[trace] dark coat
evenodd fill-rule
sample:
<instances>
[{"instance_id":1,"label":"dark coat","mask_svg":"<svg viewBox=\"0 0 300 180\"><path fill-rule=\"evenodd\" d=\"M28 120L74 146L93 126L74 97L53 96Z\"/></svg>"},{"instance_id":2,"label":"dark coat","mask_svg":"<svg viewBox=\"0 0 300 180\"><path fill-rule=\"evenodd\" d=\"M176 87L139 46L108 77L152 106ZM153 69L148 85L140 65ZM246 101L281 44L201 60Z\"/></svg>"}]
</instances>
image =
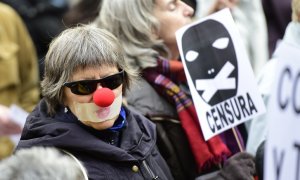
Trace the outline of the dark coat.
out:
<instances>
[{"instance_id":1,"label":"dark coat","mask_svg":"<svg viewBox=\"0 0 300 180\"><path fill-rule=\"evenodd\" d=\"M292 14L291 5L291 0L262 0L263 9L264 11L267 23L268 31L268 32L269 54L272 55L276 47L277 41L280 39L282 39L286 28L288 24L291 20L291 12Z\"/></svg>"},{"instance_id":2,"label":"dark coat","mask_svg":"<svg viewBox=\"0 0 300 180\"><path fill-rule=\"evenodd\" d=\"M188 141L185 133L178 118L177 113L175 107L158 94L148 82L143 79L139 79L141 80L131 88L126 97L128 104L149 118L153 122L156 124L157 130L157 146L162 155L168 164L175 180L194 180L198 174L195 161Z\"/></svg>"},{"instance_id":3,"label":"dark coat","mask_svg":"<svg viewBox=\"0 0 300 180\"><path fill-rule=\"evenodd\" d=\"M107 137L112 136L107 132L103 133L92 129L82 124L77 120L74 121L75 116L70 113L64 113L62 109L55 117L49 117L46 112L47 108L43 99L33 112L28 117L23 131L22 136L17 148L26 148L34 146L53 146L68 151L81 161L86 168L88 172L89 179L93 179L97 180L102 179L154 179L158 177L158 179L173 179L171 175L168 167L158 151L156 147L156 136L155 125L144 117L128 109L125 109L127 117L127 124L120 133L119 146L110 144L102 138L104 133ZM136 165L138 168L132 168Z\"/></svg>"}]
</instances>

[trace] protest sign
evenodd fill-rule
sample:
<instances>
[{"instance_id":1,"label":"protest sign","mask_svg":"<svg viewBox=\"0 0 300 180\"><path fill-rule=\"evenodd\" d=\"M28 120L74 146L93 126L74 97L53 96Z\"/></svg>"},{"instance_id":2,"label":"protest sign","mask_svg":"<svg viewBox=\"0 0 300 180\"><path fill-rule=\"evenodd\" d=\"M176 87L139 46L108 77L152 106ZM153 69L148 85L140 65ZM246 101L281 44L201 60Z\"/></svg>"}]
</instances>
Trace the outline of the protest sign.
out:
<instances>
[{"instance_id":1,"label":"protest sign","mask_svg":"<svg viewBox=\"0 0 300 180\"><path fill-rule=\"evenodd\" d=\"M271 180L300 180L300 99L300 48L292 46L282 41L276 51L276 72L274 75L275 82L274 82L268 105L268 110L266 115L268 122L269 132L267 138L265 152L264 179Z\"/></svg>"},{"instance_id":2,"label":"protest sign","mask_svg":"<svg viewBox=\"0 0 300 180\"><path fill-rule=\"evenodd\" d=\"M206 140L222 132L265 112L265 107L261 96L258 92L254 76L246 51L239 37L239 34L230 13L229 9L224 9L182 28L176 32L177 41L186 76L203 134Z\"/></svg>"}]
</instances>

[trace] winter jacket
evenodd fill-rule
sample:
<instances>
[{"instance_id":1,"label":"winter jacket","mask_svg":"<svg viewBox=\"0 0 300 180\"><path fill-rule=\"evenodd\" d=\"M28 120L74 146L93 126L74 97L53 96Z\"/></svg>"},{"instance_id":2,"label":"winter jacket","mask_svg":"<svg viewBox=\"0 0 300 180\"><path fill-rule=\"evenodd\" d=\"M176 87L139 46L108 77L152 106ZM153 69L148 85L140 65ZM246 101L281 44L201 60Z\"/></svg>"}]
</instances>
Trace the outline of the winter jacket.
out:
<instances>
[{"instance_id":1,"label":"winter jacket","mask_svg":"<svg viewBox=\"0 0 300 180\"><path fill-rule=\"evenodd\" d=\"M0 3L0 75L0 104L10 107L10 105L15 104L27 111L31 111L38 102L40 97L39 92L38 65L37 57L36 55L34 46L25 26L16 12L6 4ZM15 144L6 137L0 137L0 159L9 156L12 152Z\"/></svg>"},{"instance_id":2,"label":"winter jacket","mask_svg":"<svg viewBox=\"0 0 300 180\"><path fill-rule=\"evenodd\" d=\"M196 169L196 165L191 151L190 146L185 133L178 118L176 110L173 106L157 93L153 88L146 80L140 79L140 81L127 93L126 98L129 106L133 107L147 117L156 124L158 137L157 146L162 155L167 162L173 175L174 179L179 180L194 180L198 174Z\"/></svg>"},{"instance_id":3,"label":"winter jacket","mask_svg":"<svg viewBox=\"0 0 300 180\"><path fill-rule=\"evenodd\" d=\"M0 3L0 73L0 104L8 106L12 104L16 104L21 107L27 111L31 111L35 107L39 100L39 90L38 67L38 63L36 53L31 39L28 33L26 28L21 19L14 10L7 5Z\"/></svg>"},{"instance_id":4,"label":"winter jacket","mask_svg":"<svg viewBox=\"0 0 300 180\"><path fill-rule=\"evenodd\" d=\"M156 147L156 136L155 125L141 115L126 108L125 107L127 125L117 132L106 130L102 131L98 131L84 125L70 112L64 112L64 107L53 117L47 116L47 107L45 101L41 100L40 104L36 108L28 117L23 131L22 136L17 148L26 148L34 146L53 146L68 152L72 154L82 162L87 171L90 180L111 179L128 179L132 180L149 179L159 179L166 180L173 179L167 166L164 160L161 156ZM117 136L119 136L117 145L112 141Z\"/></svg>"}]
</instances>

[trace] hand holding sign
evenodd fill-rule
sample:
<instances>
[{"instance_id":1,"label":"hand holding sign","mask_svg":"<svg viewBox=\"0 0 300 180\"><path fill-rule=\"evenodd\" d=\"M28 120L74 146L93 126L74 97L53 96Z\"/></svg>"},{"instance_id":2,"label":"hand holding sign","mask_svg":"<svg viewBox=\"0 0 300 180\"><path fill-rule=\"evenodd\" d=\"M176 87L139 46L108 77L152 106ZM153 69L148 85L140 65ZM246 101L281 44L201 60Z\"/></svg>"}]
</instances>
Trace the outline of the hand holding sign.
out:
<instances>
[{"instance_id":1,"label":"hand holding sign","mask_svg":"<svg viewBox=\"0 0 300 180\"><path fill-rule=\"evenodd\" d=\"M240 180L245 179L252 180L254 175L256 174L255 163L254 158L251 154L244 152L242 153L238 153L230 158L226 161L223 168L220 173L223 178L227 180Z\"/></svg>"}]
</instances>

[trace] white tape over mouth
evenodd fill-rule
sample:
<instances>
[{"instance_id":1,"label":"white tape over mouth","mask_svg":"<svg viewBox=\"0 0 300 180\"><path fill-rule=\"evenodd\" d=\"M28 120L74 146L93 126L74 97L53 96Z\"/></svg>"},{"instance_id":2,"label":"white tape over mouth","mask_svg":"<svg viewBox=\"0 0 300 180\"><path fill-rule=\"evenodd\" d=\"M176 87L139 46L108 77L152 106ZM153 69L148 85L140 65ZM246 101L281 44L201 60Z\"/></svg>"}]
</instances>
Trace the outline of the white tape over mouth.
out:
<instances>
[{"instance_id":1,"label":"white tape over mouth","mask_svg":"<svg viewBox=\"0 0 300 180\"><path fill-rule=\"evenodd\" d=\"M118 96L110 106L106 107L102 107L98 106L94 103L82 103L74 102L75 112L74 112L78 119L78 120L82 121L95 122L103 122L112 119L117 116L119 115L121 109L122 101L122 94Z\"/></svg>"}]
</instances>

